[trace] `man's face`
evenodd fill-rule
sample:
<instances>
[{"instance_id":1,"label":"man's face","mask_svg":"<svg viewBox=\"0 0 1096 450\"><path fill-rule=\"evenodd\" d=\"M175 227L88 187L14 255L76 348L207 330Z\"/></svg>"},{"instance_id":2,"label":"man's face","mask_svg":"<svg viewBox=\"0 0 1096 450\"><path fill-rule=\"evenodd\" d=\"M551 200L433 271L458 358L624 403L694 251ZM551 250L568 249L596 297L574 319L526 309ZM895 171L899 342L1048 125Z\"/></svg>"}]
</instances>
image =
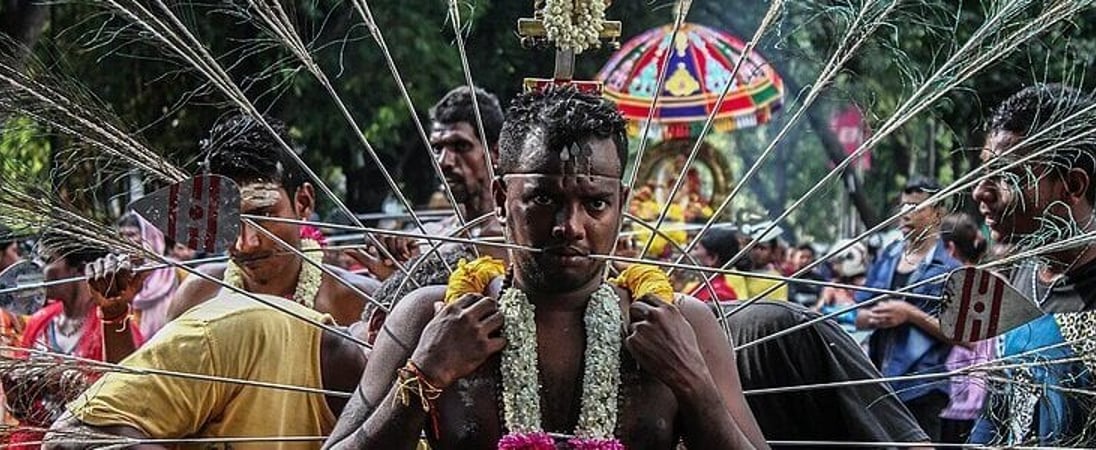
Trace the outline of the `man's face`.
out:
<instances>
[{"instance_id":1,"label":"man's face","mask_svg":"<svg viewBox=\"0 0 1096 450\"><path fill-rule=\"evenodd\" d=\"M466 122L460 122L453 124L445 124L434 122L430 138L433 154L457 202L465 204L471 199L481 196L489 186L487 164L484 154L484 147L478 138L474 127Z\"/></svg>"},{"instance_id":2,"label":"man's face","mask_svg":"<svg viewBox=\"0 0 1096 450\"><path fill-rule=\"evenodd\" d=\"M939 223L940 219L940 212L934 207L927 207L922 209L909 212L901 216L900 221L900 230L907 241L923 239L934 230ZM930 197L929 193L920 191L916 191L911 193L905 193L901 194L899 208L911 207L921 203Z\"/></svg>"},{"instance_id":3,"label":"man's face","mask_svg":"<svg viewBox=\"0 0 1096 450\"><path fill-rule=\"evenodd\" d=\"M750 250L749 257L752 263L752 269L762 269L773 261L773 256L775 248L774 243L768 242L770 243L759 243Z\"/></svg>"},{"instance_id":4,"label":"man's face","mask_svg":"<svg viewBox=\"0 0 1096 450\"><path fill-rule=\"evenodd\" d=\"M794 252L793 264L796 271L806 266L812 262L814 258L813 251L804 249L799 249Z\"/></svg>"},{"instance_id":5,"label":"man's face","mask_svg":"<svg viewBox=\"0 0 1096 450\"><path fill-rule=\"evenodd\" d=\"M57 254L51 254L47 256L46 263L43 269L44 275L44 281L50 281L80 276L84 274L83 268L74 268L69 266L64 258ZM66 300L70 300L76 297L78 287L85 282L67 283L46 287L46 297L49 299Z\"/></svg>"},{"instance_id":6,"label":"man's face","mask_svg":"<svg viewBox=\"0 0 1096 450\"><path fill-rule=\"evenodd\" d=\"M142 237L140 228L131 226L123 226L118 229L121 237L132 243L136 245L142 245Z\"/></svg>"},{"instance_id":7,"label":"man's face","mask_svg":"<svg viewBox=\"0 0 1096 450\"><path fill-rule=\"evenodd\" d=\"M581 148L580 155L569 155L565 163L559 151L546 149L540 133L532 132L529 136L522 153L522 163L515 173L506 174L495 191L496 213L505 221L507 238L512 243L545 250L537 253L514 251L512 258L516 266L515 276L528 288L544 292L568 292L582 287L603 275L604 263L584 256L591 254L607 254L613 247L622 216L622 204L626 191L621 182L621 165L613 142L608 139L593 139L578 143Z\"/></svg>"},{"instance_id":8,"label":"man's face","mask_svg":"<svg viewBox=\"0 0 1096 450\"><path fill-rule=\"evenodd\" d=\"M690 255L701 265L708 267L719 267L717 256L706 249L702 244L698 244L690 251Z\"/></svg>"},{"instance_id":9,"label":"man's face","mask_svg":"<svg viewBox=\"0 0 1096 450\"><path fill-rule=\"evenodd\" d=\"M1060 202L1064 195L1063 182L1045 165L1033 162L1018 165L1000 174L981 181L975 188L972 194L995 241L1007 244L1013 244L1033 237L1062 220L1069 220L1068 208ZM1004 131L994 131L989 134L980 159L993 170L1003 167L1023 157L1022 152L1008 152L1022 138L1018 134Z\"/></svg>"},{"instance_id":10,"label":"man's face","mask_svg":"<svg viewBox=\"0 0 1096 450\"><path fill-rule=\"evenodd\" d=\"M0 271L2 271L8 267L18 262L21 258L19 251L19 247L15 241L3 247L0 253Z\"/></svg>"},{"instance_id":11,"label":"man's face","mask_svg":"<svg viewBox=\"0 0 1096 450\"><path fill-rule=\"evenodd\" d=\"M285 276L284 270L295 256L265 233L245 221L240 228L240 233L235 243L230 249L230 255L244 273L246 279L260 285L265 284L276 277ZM311 214L313 201L311 184L306 183L300 187L292 198L280 184L265 182L250 182L241 185L241 213L251 215L302 220ZM295 248L300 248L300 225L255 220L257 224Z\"/></svg>"}]
</instances>

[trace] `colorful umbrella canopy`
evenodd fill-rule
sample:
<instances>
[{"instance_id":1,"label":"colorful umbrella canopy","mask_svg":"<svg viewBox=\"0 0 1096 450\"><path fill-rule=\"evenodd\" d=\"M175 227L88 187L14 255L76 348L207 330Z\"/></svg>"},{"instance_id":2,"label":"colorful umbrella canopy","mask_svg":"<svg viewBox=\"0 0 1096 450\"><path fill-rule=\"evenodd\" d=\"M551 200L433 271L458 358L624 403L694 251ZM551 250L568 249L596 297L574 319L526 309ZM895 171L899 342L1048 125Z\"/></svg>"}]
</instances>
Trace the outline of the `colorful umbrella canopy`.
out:
<instances>
[{"instance_id":1,"label":"colorful umbrella canopy","mask_svg":"<svg viewBox=\"0 0 1096 450\"><path fill-rule=\"evenodd\" d=\"M731 76L735 63L743 56L745 44L739 39L727 33L700 25L685 23L671 47L672 27L668 25L649 30L628 41L599 72L598 79L604 83L604 95L616 103L620 111L629 121L629 133L638 137L650 111L663 58L669 58L668 72L648 136L662 140L697 136L711 111L715 110L720 95L729 83L733 83L727 96L719 107L713 127L716 132L727 132L766 123L783 102L784 87L781 78L757 52L750 52L732 82Z\"/></svg>"}]
</instances>

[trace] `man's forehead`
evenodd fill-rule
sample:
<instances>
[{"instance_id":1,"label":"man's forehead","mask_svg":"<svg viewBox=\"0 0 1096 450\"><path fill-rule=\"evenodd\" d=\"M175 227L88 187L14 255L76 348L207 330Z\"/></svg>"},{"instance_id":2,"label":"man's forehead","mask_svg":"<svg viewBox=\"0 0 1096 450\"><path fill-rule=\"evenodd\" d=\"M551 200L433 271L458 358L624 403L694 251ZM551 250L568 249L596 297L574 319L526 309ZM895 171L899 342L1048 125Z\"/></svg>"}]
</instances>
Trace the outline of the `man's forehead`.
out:
<instances>
[{"instance_id":1,"label":"man's forehead","mask_svg":"<svg viewBox=\"0 0 1096 450\"><path fill-rule=\"evenodd\" d=\"M240 185L241 204L246 208L260 208L273 206L278 203L286 192L283 186L279 183L264 181L255 181Z\"/></svg>"},{"instance_id":2,"label":"man's forehead","mask_svg":"<svg viewBox=\"0 0 1096 450\"><path fill-rule=\"evenodd\" d=\"M1020 151L1014 150L1015 145L1021 141L1022 137L1012 132L1000 130L994 130L988 134L985 145L982 150L980 155L983 162L988 162L992 160L1004 159L1013 160L1018 159Z\"/></svg>"},{"instance_id":3,"label":"man's forehead","mask_svg":"<svg viewBox=\"0 0 1096 450\"><path fill-rule=\"evenodd\" d=\"M561 143L555 148L548 148L542 130L537 129L530 131L522 149L520 163L516 173L538 173L547 175L578 174L592 175L620 179L622 161L619 160L614 142L607 138L590 138Z\"/></svg>"},{"instance_id":4,"label":"man's forehead","mask_svg":"<svg viewBox=\"0 0 1096 450\"><path fill-rule=\"evenodd\" d=\"M435 141L442 140L460 139L471 140L476 139L476 134L474 128L468 122L445 123L437 122L433 122L431 128L431 133L430 138Z\"/></svg>"},{"instance_id":5,"label":"man's forehead","mask_svg":"<svg viewBox=\"0 0 1096 450\"><path fill-rule=\"evenodd\" d=\"M615 189L623 186L621 178L616 176L611 176L580 174L553 174L531 173L513 173L504 175L502 178L507 181L516 180L532 186L547 185L562 185L572 183L582 186L586 186L609 189L610 188Z\"/></svg>"}]
</instances>

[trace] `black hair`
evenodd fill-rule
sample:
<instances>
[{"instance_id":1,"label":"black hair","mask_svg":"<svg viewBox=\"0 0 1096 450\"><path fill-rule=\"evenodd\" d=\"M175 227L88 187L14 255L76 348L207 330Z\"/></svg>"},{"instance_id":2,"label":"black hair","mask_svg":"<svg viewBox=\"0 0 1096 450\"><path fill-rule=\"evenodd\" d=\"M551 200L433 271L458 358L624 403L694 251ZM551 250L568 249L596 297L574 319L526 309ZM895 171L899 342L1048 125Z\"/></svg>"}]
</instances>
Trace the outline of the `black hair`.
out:
<instances>
[{"instance_id":1,"label":"black hair","mask_svg":"<svg viewBox=\"0 0 1096 450\"><path fill-rule=\"evenodd\" d=\"M627 140L625 132L625 122L613 103L600 97L581 92L572 85L551 86L545 90L526 92L515 98L507 111L507 118L503 125L500 137L498 171L500 175L514 172L520 167L528 135L535 130L543 132L545 147L550 150L560 150L571 144L592 138L611 139L616 148L622 177L627 163Z\"/></svg>"},{"instance_id":2,"label":"black hair","mask_svg":"<svg viewBox=\"0 0 1096 450\"><path fill-rule=\"evenodd\" d=\"M295 160L289 156L270 132L253 116L237 113L223 118L212 127L209 137L200 143L201 150L206 156L203 164L204 170L208 173L225 176L240 184L259 181L277 183L292 197L300 186L306 181L303 172ZM282 140L289 145L293 145L287 133L287 126L277 119L265 118L266 121Z\"/></svg>"},{"instance_id":3,"label":"black hair","mask_svg":"<svg viewBox=\"0 0 1096 450\"><path fill-rule=\"evenodd\" d=\"M477 256L469 246L462 245L460 246L447 246L437 252L441 255L440 259L436 254L423 254L412 259L404 266L409 268L418 264L415 272L415 279L421 286L436 285L447 285L449 274L449 267L456 267L461 259L472 260ZM382 303L390 305L402 298L419 287L414 283L409 282L405 283L406 274L402 271L397 271L380 285L373 294L373 298ZM375 307L373 303L369 301L361 317L362 321L368 321ZM430 259L418 263L419 259L427 257Z\"/></svg>"},{"instance_id":4,"label":"black hair","mask_svg":"<svg viewBox=\"0 0 1096 450\"><path fill-rule=\"evenodd\" d=\"M141 227L140 222L136 213L132 212L127 212L118 219L116 223L116 227L120 229L126 227L136 228L140 229Z\"/></svg>"},{"instance_id":5,"label":"black hair","mask_svg":"<svg viewBox=\"0 0 1096 450\"><path fill-rule=\"evenodd\" d=\"M1091 111L1080 112L1094 105L1093 97L1075 89L1058 84L1037 84L1023 89L1009 97L994 110L989 122L989 132L1005 131L1024 139L1037 133L1045 133L1019 150L1026 153L1028 149L1046 148L1051 145L1059 146L1038 159L1048 162L1057 169L1081 168L1089 175L1090 181L1086 197L1091 202L1096 201L1096 140L1089 138L1075 139L1080 127L1089 127L1096 119L1096 112ZM1075 114L1079 115L1052 130L1047 128ZM1067 139L1072 141L1067 144L1062 143Z\"/></svg>"},{"instance_id":6,"label":"black hair","mask_svg":"<svg viewBox=\"0 0 1096 450\"><path fill-rule=\"evenodd\" d=\"M58 258L64 260L66 265L71 268L83 269L85 265L98 259L106 256L109 252L106 247L98 244L77 241L76 238L56 231L45 231L39 239L40 254L50 258Z\"/></svg>"},{"instance_id":7,"label":"black hair","mask_svg":"<svg viewBox=\"0 0 1096 450\"><path fill-rule=\"evenodd\" d=\"M944 241L953 243L961 258L965 262L973 263L979 261L985 253L987 248L987 241L982 237L977 223L967 213L954 213L946 216L941 220L940 236Z\"/></svg>"},{"instance_id":8,"label":"black hair","mask_svg":"<svg viewBox=\"0 0 1096 450\"><path fill-rule=\"evenodd\" d=\"M723 266L735 256L739 251L739 246L737 233L733 228L727 227L713 227L701 235L699 243L703 246L706 251L714 255L717 259L718 266Z\"/></svg>"},{"instance_id":9,"label":"black hair","mask_svg":"<svg viewBox=\"0 0 1096 450\"><path fill-rule=\"evenodd\" d=\"M807 243L803 243L796 246L796 250L801 251L810 251L812 255L816 254L814 247L810 245L812 244Z\"/></svg>"},{"instance_id":10,"label":"black hair","mask_svg":"<svg viewBox=\"0 0 1096 450\"><path fill-rule=\"evenodd\" d=\"M472 90L467 86L459 86L449 91L440 101L430 108L429 115L431 121L449 125L464 122L477 129ZM480 111L487 147L494 147L498 142L501 129L503 125L503 112L499 100L495 95L476 87L474 99ZM478 129L476 135L478 140Z\"/></svg>"},{"instance_id":11,"label":"black hair","mask_svg":"<svg viewBox=\"0 0 1096 450\"><path fill-rule=\"evenodd\" d=\"M902 192L906 194L925 193L934 194L942 189L937 179L921 175L912 175L905 185Z\"/></svg>"}]
</instances>

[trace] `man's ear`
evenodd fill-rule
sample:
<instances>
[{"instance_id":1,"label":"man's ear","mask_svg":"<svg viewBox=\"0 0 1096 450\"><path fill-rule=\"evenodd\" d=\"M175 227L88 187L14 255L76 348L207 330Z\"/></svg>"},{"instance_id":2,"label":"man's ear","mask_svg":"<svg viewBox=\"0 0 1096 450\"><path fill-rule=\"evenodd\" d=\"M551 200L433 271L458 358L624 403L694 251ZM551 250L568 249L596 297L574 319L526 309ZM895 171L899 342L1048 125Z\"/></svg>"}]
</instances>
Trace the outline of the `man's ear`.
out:
<instances>
[{"instance_id":1,"label":"man's ear","mask_svg":"<svg viewBox=\"0 0 1096 450\"><path fill-rule=\"evenodd\" d=\"M495 171L498 168L497 163L499 159L498 143L493 144L488 149L493 167L492 167Z\"/></svg>"},{"instance_id":2,"label":"man's ear","mask_svg":"<svg viewBox=\"0 0 1096 450\"><path fill-rule=\"evenodd\" d=\"M506 186L501 175L495 178L492 182L492 193L495 203L495 213L497 218L501 224L505 225L506 221L506 211L505 207L506 195Z\"/></svg>"},{"instance_id":3,"label":"man's ear","mask_svg":"<svg viewBox=\"0 0 1096 450\"><path fill-rule=\"evenodd\" d=\"M301 220L306 220L311 216L314 211L315 205L315 197L313 185L308 182L304 182L296 191L294 197L294 209Z\"/></svg>"},{"instance_id":4,"label":"man's ear","mask_svg":"<svg viewBox=\"0 0 1096 450\"><path fill-rule=\"evenodd\" d=\"M1082 168L1074 168L1066 172L1064 179L1064 188L1069 198L1069 204L1075 204L1079 202L1088 200L1087 194L1091 187L1092 180L1089 175Z\"/></svg>"}]
</instances>

